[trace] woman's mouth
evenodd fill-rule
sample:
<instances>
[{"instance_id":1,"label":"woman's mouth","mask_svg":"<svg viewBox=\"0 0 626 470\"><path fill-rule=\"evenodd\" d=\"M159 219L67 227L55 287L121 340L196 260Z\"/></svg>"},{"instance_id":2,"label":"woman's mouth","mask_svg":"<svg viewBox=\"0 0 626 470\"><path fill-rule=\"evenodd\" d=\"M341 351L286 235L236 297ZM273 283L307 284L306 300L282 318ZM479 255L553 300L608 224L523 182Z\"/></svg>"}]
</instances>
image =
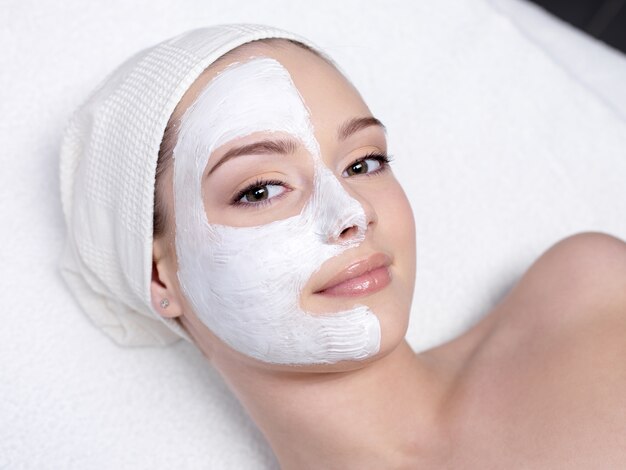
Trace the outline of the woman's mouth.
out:
<instances>
[{"instance_id":1,"label":"woman's mouth","mask_svg":"<svg viewBox=\"0 0 626 470\"><path fill-rule=\"evenodd\" d=\"M391 282L391 274L389 270L391 259L386 255L382 253L377 253L367 258L353 263L342 270L314 294L333 296L352 297L370 295L386 287Z\"/></svg>"}]
</instances>

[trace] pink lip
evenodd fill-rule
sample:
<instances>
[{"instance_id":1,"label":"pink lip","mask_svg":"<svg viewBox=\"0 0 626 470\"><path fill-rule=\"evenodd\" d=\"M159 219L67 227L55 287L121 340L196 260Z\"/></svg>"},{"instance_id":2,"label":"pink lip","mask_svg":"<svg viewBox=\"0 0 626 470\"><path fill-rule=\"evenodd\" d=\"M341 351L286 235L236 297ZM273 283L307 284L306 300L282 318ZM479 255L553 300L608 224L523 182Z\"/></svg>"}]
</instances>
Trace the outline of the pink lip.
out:
<instances>
[{"instance_id":1,"label":"pink lip","mask_svg":"<svg viewBox=\"0 0 626 470\"><path fill-rule=\"evenodd\" d=\"M388 267L392 260L386 255L382 253L377 253L367 258L356 262L341 271L315 293L332 296L359 296L371 294L380 290L387 286L391 280L391 276Z\"/></svg>"}]
</instances>

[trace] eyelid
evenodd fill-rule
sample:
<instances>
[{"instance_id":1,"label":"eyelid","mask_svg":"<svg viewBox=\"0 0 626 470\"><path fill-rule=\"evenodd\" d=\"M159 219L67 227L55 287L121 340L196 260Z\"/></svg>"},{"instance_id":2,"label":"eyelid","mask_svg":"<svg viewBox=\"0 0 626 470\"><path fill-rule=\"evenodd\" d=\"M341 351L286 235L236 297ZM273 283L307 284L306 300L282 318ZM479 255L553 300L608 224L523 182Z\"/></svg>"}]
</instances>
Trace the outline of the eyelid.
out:
<instances>
[{"instance_id":1,"label":"eyelid","mask_svg":"<svg viewBox=\"0 0 626 470\"><path fill-rule=\"evenodd\" d=\"M274 179L258 179L246 186L235 194L231 200L230 204L233 206L237 206L249 208L259 208L271 203L275 200L279 199L292 190L292 188L286 183L282 181ZM278 195L259 202L242 202L241 199L251 190L258 187L268 186L275 185L284 187L285 191Z\"/></svg>"},{"instance_id":2,"label":"eyelid","mask_svg":"<svg viewBox=\"0 0 626 470\"><path fill-rule=\"evenodd\" d=\"M379 174L384 172L390 169L390 165L393 161L393 157L385 152L380 152L375 151L367 153L366 155L357 158L353 161L346 167L342 173L342 176L346 177L363 176L371 176ZM347 171L351 166L369 159L375 159L382 165L374 171L358 175L346 175Z\"/></svg>"},{"instance_id":3,"label":"eyelid","mask_svg":"<svg viewBox=\"0 0 626 470\"><path fill-rule=\"evenodd\" d=\"M252 183L247 185L236 193L231 199L230 205L248 208L260 208L272 203L280 199L290 192L293 188L285 182L277 179L263 179L259 178ZM385 152L377 152L373 151L357 158L350 163L342 173L342 177L346 173L348 168L360 162L370 159L375 159L380 163L380 167L373 171L359 175L345 175L345 177L364 176L373 176L388 171L393 158ZM242 202L241 200L248 192L257 187L269 186L272 185L282 186L286 189L278 195L272 197L258 202Z\"/></svg>"}]
</instances>

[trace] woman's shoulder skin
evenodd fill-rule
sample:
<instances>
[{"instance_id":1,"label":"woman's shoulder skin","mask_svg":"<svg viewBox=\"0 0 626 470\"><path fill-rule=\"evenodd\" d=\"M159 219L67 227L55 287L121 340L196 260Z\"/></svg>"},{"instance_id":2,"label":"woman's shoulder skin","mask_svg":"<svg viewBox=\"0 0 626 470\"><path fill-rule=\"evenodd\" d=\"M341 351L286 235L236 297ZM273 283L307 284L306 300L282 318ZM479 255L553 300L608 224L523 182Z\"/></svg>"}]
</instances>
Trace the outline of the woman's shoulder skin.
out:
<instances>
[{"instance_id":1,"label":"woman's shoulder skin","mask_svg":"<svg viewBox=\"0 0 626 470\"><path fill-rule=\"evenodd\" d=\"M490 315L493 327L483 343L468 360L458 387L450 401L451 441L456 449L450 456L450 468L491 468L489 462L499 468L563 468L623 468L626 464L626 243L618 238L595 232L575 234L555 244L538 259Z\"/></svg>"},{"instance_id":2,"label":"woman's shoulder skin","mask_svg":"<svg viewBox=\"0 0 626 470\"><path fill-rule=\"evenodd\" d=\"M533 292L532 301L545 303L547 308L551 303L557 303L561 308L548 311L549 315L533 316L532 320L543 321L569 321L594 322L619 316L615 320L623 322L626 315L619 315L626 304L626 243L618 238L600 232L587 232L571 236L557 243L548 250L534 263L520 282L516 289Z\"/></svg>"}]
</instances>

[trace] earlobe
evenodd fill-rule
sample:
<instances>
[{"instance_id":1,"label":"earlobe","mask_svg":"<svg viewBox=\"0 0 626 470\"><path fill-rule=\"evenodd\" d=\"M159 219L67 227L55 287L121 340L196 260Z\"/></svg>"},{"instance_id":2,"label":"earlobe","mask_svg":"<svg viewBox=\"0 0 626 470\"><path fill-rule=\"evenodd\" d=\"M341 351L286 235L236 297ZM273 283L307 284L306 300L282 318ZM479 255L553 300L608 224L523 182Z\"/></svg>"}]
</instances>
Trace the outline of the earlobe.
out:
<instances>
[{"instance_id":1,"label":"earlobe","mask_svg":"<svg viewBox=\"0 0 626 470\"><path fill-rule=\"evenodd\" d=\"M153 260L152 268L151 291L151 299L153 307L158 314L167 318L174 318L182 315L182 307L177 293L170 279L169 272L163 260Z\"/></svg>"}]
</instances>

